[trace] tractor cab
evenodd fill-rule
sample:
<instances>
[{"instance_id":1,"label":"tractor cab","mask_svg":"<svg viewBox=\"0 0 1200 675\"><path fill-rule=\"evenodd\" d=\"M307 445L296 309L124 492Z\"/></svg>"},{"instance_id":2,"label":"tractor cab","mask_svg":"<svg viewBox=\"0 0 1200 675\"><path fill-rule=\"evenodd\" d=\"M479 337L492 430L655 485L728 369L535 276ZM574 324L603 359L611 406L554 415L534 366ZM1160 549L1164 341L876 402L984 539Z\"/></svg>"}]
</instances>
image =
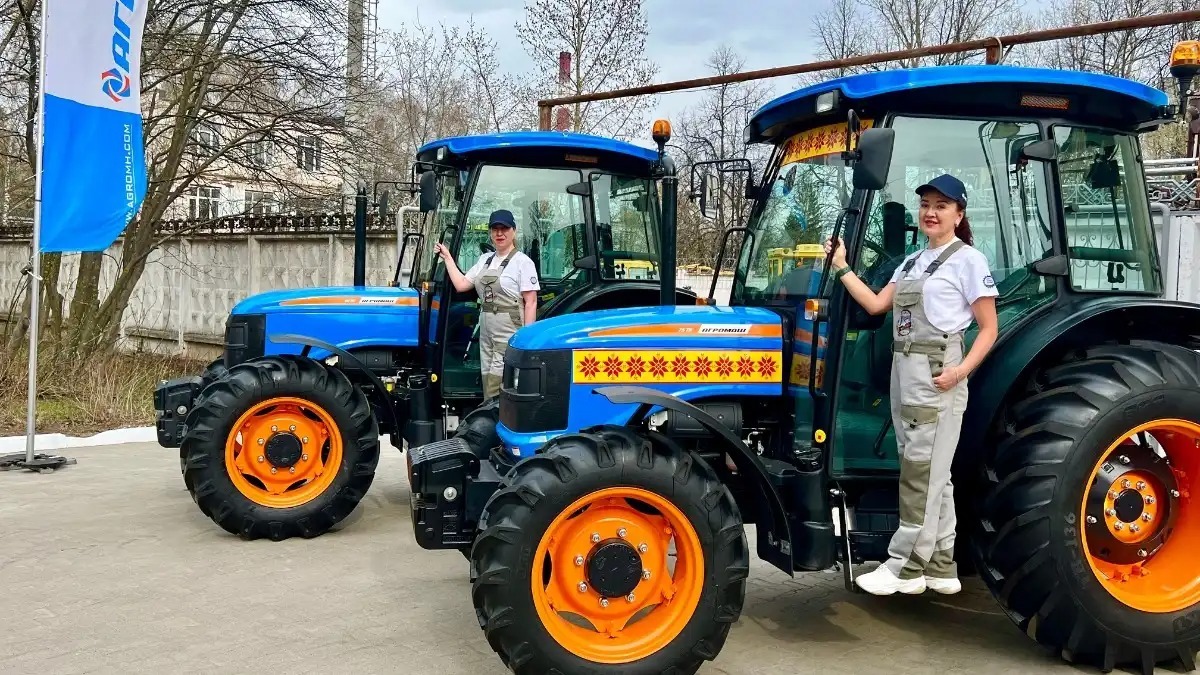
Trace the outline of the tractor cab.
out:
<instances>
[{"instance_id":1,"label":"tractor cab","mask_svg":"<svg viewBox=\"0 0 1200 675\"><path fill-rule=\"evenodd\" d=\"M673 211L665 222L660 193L664 173L658 150L606 138L574 133L542 132L509 132L486 135L440 139L420 148L414 165L421 191L421 229L419 236L407 235L419 242L410 279L420 294L421 330L431 372L439 372L442 397L460 401L467 410L479 399L482 386L479 352L478 298L474 290L460 293L449 282L444 263L434 248L438 242L448 246L462 272L494 253L486 220L497 208L511 211L517 224L515 245L535 263L539 275L538 318L580 311L659 303L663 275L674 277L673 261L663 263L663 229L674 234ZM677 292L679 303L694 304L694 294L685 290Z\"/></svg>"},{"instance_id":2,"label":"tractor cab","mask_svg":"<svg viewBox=\"0 0 1200 675\"><path fill-rule=\"evenodd\" d=\"M1110 302L1162 294L1162 282L1137 134L1172 117L1164 93L1132 81L1086 73L989 65L915 69L849 76L802 89L769 102L754 115L746 129L747 142L771 144L772 153L742 245L734 277L730 304L770 308L795 328L787 350L793 366L787 384L797 422L793 443L802 454L824 445L813 438L831 436L830 472L836 476L860 476L899 469L888 401L892 342L892 315L869 317L837 283L829 283L825 261L807 268L804 283L780 284L781 251L819 245L832 236L844 240L854 273L877 292L890 281L904 259L927 244L916 223L920 203L914 189L939 174L950 173L967 185L973 245L987 256L992 276L983 282L998 289L999 334L1010 335L1025 321L1065 303ZM855 183L855 163L876 164L879 184ZM858 146L866 134L880 142ZM973 325L967 336L968 347L978 327ZM827 377L836 364L836 382Z\"/></svg>"}]
</instances>

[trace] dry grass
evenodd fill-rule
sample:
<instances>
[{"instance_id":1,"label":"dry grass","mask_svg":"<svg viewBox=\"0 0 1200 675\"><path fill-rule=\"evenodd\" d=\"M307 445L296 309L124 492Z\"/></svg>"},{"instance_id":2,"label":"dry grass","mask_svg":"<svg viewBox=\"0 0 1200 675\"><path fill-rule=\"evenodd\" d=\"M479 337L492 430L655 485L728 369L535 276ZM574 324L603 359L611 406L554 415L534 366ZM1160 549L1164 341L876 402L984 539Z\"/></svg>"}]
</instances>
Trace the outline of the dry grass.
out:
<instances>
[{"instance_id":1,"label":"dry grass","mask_svg":"<svg viewBox=\"0 0 1200 675\"><path fill-rule=\"evenodd\" d=\"M66 433L72 435L88 435L115 428L154 425L153 387L159 380L200 373L207 362L145 353L133 354L98 353L83 359L59 353L51 344L39 348L38 366L36 433ZM0 435L24 435L26 426L28 361L27 349L15 354L5 354L0 366Z\"/></svg>"}]
</instances>

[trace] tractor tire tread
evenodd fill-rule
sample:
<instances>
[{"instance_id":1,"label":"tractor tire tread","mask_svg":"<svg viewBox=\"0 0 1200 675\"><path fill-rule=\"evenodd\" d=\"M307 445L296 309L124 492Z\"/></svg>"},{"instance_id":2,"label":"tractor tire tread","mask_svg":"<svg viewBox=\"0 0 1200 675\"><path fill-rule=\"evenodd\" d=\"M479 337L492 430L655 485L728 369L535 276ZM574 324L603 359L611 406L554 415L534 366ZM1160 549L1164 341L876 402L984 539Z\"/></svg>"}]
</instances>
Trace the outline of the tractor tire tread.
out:
<instances>
[{"instance_id":1,"label":"tractor tire tread","mask_svg":"<svg viewBox=\"0 0 1200 675\"><path fill-rule=\"evenodd\" d=\"M517 463L485 507L471 554L472 599L480 625L490 646L516 675L528 675L559 672L597 675L666 673L691 674L718 654L743 607L749 568L749 550L740 512L731 493L702 459L658 435L637 433L627 427L601 426L554 438L540 453ZM701 541L710 541L706 554L705 589L692 620L675 641L658 652L632 663L608 664L589 662L562 648L542 627L531 598L528 575L530 547L538 547L537 535L560 511L581 496L612 485L666 485L674 491L666 494L681 508L700 504L691 517Z\"/></svg>"}]
</instances>

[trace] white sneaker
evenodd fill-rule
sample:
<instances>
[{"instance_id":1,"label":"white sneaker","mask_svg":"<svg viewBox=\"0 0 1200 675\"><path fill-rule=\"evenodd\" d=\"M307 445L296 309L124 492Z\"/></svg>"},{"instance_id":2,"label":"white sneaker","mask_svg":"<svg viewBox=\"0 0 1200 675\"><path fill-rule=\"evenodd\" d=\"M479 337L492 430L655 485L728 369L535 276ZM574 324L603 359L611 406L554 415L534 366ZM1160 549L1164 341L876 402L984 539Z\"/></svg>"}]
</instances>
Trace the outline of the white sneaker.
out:
<instances>
[{"instance_id":1,"label":"white sneaker","mask_svg":"<svg viewBox=\"0 0 1200 675\"><path fill-rule=\"evenodd\" d=\"M926 589L926 579L922 576L911 579L903 580L894 575L885 564L881 565L871 572L857 577L854 582L866 592L876 595L890 595L899 592L906 594L922 594Z\"/></svg>"},{"instance_id":2,"label":"white sneaker","mask_svg":"<svg viewBox=\"0 0 1200 675\"><path fill-rule=\"evenodd\" d=\"M926 576L925 580L927 588L941 594L951 595L958 593L962 590L961 582L956 578L944 578L930 577Z\"/></svg>"}]
</instances>

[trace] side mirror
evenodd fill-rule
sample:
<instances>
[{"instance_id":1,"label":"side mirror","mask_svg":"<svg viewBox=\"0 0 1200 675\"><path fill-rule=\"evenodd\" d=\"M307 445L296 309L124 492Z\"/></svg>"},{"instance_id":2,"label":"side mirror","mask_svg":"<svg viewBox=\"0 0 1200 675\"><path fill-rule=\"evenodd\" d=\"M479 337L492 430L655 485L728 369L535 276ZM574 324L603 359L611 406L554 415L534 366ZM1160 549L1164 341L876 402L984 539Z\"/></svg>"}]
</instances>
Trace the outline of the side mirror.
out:
<instances>
[{"instance_id":1,"label":"side mirror","mask_svg":"<svg viewBox=\"0 0 1200 675\"><path fill-rule=\"evenodd\" d=\"M1058 154L1058 147L1052 139L1045 139L1028 144L1021 149L1019 157L1022 159L1043 162L1052 162L1057 160Z\"/></svg>"},{"instance_id":2,"label":"side mirror","mask_svg":"<svg viewBox=\"0 0 1200 675\"><path fill-rule=\"evenodd\" d=\"M590 181L584 181L569 185L565 190L568 194L586 197L591 196L593 189Z\"/></svg>"},{"instance_id":3,"label":"side mirror","mask_svg":"<svg viewBox=\"0 0 1200 675\"><path fill-rule=\"evenodd\" d=\"M419 209L420 213L428 213L436 210L440 201L436 192L436 171L426 171L420 175L420 186Z\"/></svg>"},{"instance_id":4,"label":"side mirror","mask_svg":"<svg viewBox=\"0 0 1200 675\"><path fill-rule=\"evenodd\" d=\"M715 174L705 173L701 181L701 185L699 197L699 207L702 215L710 218L714 216L708 212L708 199L710 194L717 198L719 204L719 186Z\"/></svg>"},{"instance_id":5,"label":"side mirror","mask_svg":"<svg viewBox=\"0 0 1200 675\"><path fill-rule=\"evenodd\" d=\"M380 222L382 222L388 217L388 210L390 191L384 190L380 196L378 204L378 210Z\"/></svg>"},{"instance_id":6,"label":"side mirror","mask_svg":"<svg viewBox=\"0 0 1200 675\"><path fill-rule=\"evenodd\" d=\"M888 128L872 128L864 131L859 138L857 151L858 157L853 169L853 185L854 189L879 190L885 187L891 162L896 130Z\"/></svg>"}]
</instances>

